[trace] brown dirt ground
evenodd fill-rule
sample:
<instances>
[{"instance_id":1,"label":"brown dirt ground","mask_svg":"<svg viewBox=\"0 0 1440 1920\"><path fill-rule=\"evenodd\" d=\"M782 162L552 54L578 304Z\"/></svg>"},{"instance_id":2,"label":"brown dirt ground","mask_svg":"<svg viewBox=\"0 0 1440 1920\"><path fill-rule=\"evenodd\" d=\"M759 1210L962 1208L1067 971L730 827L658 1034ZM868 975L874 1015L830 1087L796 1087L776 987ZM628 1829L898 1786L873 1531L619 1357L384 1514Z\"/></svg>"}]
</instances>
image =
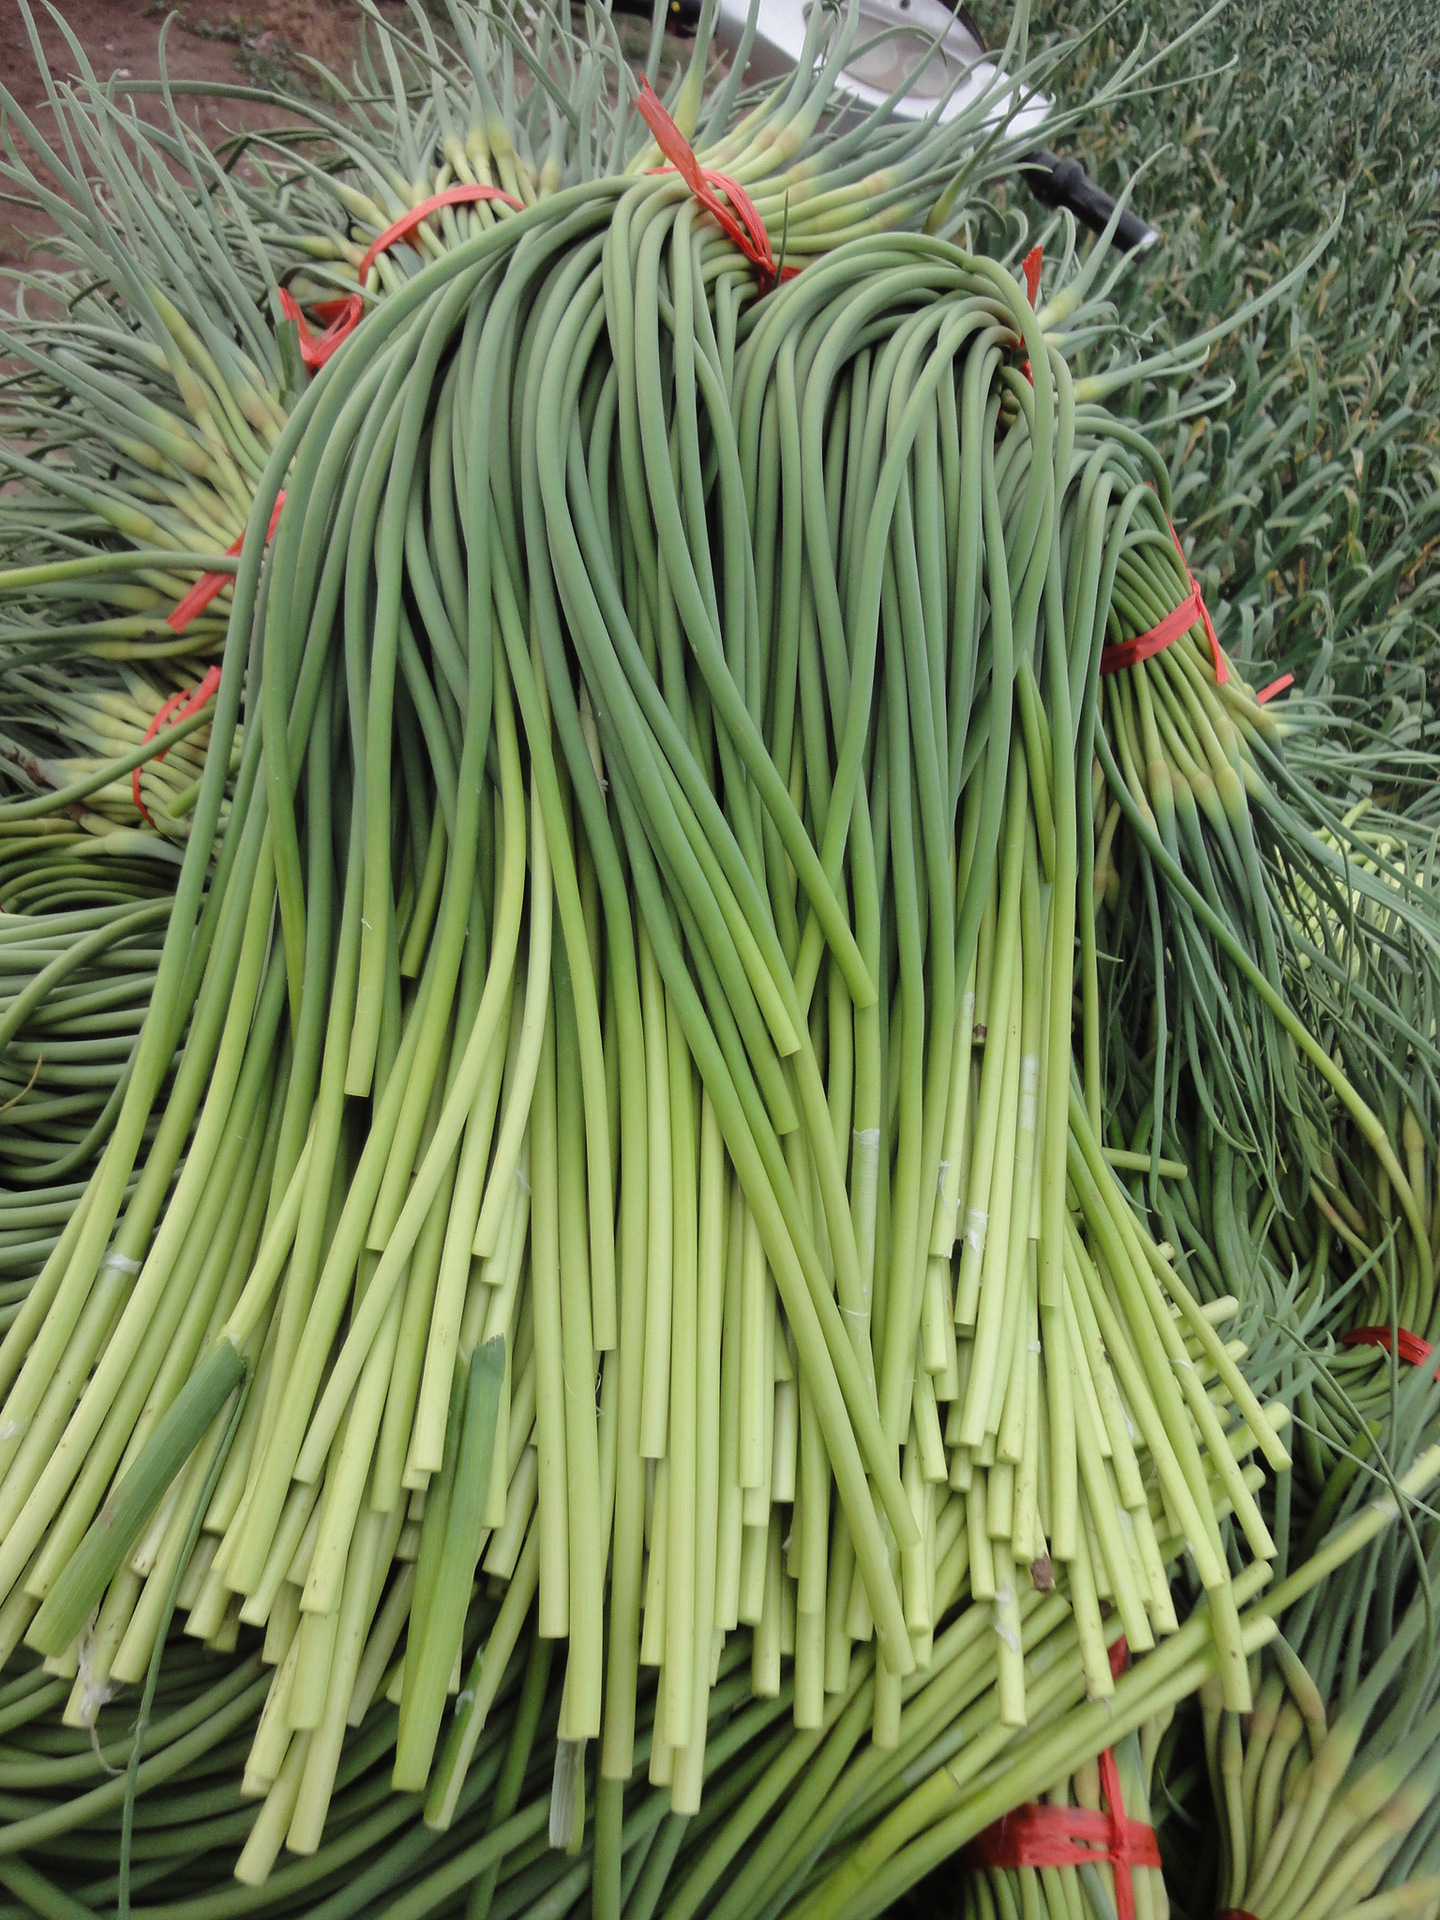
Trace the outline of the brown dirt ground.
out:
<instances>
[{"instance_id":1,"label":"brown dirt ground","mask_svg":"<svg viewBox=\"0 0 1440 1920\"><path fill-rule=\"evenodd\" d=\"M345 73L354 57L361 15L353 0L177 0L61 0L58 11L97 75L145 81L160 75L160 36L169 19L166 45L167 68L172 80L260 87L305 85L307 57ZM0 0L0 76L17 106L45 133L49 116L44 86L20 0ZM287 116L261 103L191 97L181 102L181 112L215 146L240 129L274 124ZM0 271L31 256L45 231L44 218L32 210L0 202ZM79 74L79 63L63 29L40 0L36 0L34 29L50 69L58 80ZM401 0L380 0L386 11L401 14ZM159 102L143 102L142 111L155 111Z\"/></svg>"},{"instance_id":2,"label":"brown dirt ground","mask_svg":"<svg viewBox=\"0 0 1440 1920\"><path fill-rule=\"evenodd\" d=\"M162 33L170 81L320 94L308 61L316 61L345 78L350 74L360 41L363 16L357 0L56 0L63 28L44 0L0 0L0 79L15 105L46 136L52 119L31 31L56 81L78 76L81 65L67 36L72 34L97 77L142 82L159 78ZM181 95L177 107L213 148L235 134L293 121L293 113L263 102ZM2 280L7 268L54 265L43 249L49 224L42 212L9 201L0 182L0 310L11 304ZM619 21L622 45L631 59L642 60L649 23L626 17ZM144 117L161 121L166 111L158 96L132 95ZM374 0L383 14L400 22L409 13L407 0ZM445 34L444 0L422 0L438 32ZM689 41L667 34L671 58L688 59ZM0 97L0 125L10 111Z\"/></svg>"}]
</instances>

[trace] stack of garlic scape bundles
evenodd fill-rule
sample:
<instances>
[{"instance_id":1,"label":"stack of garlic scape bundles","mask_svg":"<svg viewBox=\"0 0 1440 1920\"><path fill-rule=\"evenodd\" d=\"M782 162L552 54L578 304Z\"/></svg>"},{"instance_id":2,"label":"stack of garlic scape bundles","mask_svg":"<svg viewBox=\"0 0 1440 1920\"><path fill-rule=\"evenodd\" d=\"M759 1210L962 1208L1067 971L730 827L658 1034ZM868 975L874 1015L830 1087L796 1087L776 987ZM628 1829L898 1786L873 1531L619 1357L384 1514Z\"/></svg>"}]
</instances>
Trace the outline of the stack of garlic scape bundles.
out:
<instances>
[{"instance_id":1,"label":"stack of garlic scape bundles","mask_svg":"<svg viewBox=\"0 0 1440 1920\"><path fill-rule=\"evenodd\" d=\"M794 79L756 94L707 77L708 15L664 101L624 65L610 18L454 3L447 22L374 23L366 70L228 164L197 145L165 85L140 116L115 86L54 84L44 127L5 100L8 184L48 209L74 268L18 284L0 507L3 1051L0 1390L0 1882L24 1911L73 1920L111 1904L177 1920L263 1912L846 1917L877 1913L959 1844L1207 1685L1239 1716L1278 1615L1383 1531L1440 1472L1421 1449L1379 1502L1337 1489L1303 1561L1265 1595L1289 1529L1288 1418L1304 1379L1247 1294L1202 1285L1159 1213L1185 1127L1220 1127L1287 1204L1362 1157L1382 1186L1395 1268L1433 1299L1427 1065L1404 1117L1366 1081L1374 1059L1429 1061L1426 1015L1362 985L1402 938L1427 983L1438 971L1424 884L1350 859L1284 761L1280 725L1227 665L1167 519L1168 471L1106 397L1175 370L1123 348L1100 280L1108 256L1059 222L1027 270L967 247L984 183L1016 159L1008 120L1041 71L1018 20L1001 79L963 116L908 125L836 110L859 16L816 9ZM1315 960L1344 949L1358 1058L1313 1020Z\"/></svg>"}]
</instances>

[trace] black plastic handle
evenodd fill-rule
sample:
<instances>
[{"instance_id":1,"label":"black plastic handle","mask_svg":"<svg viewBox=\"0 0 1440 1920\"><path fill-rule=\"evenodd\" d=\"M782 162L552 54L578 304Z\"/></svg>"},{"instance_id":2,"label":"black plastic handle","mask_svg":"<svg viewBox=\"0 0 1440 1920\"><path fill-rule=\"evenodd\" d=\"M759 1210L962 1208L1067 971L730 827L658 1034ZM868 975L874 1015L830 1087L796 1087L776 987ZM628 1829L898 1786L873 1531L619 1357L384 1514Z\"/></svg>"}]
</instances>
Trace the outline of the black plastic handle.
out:
<instances>
[{"instance_id":1,"label":"black plastic handle","mask_svg":"<svg viewBox=\"0 0 1440 1920\"><path fill-rule=\"evenodd\" d=\"M1021 162L1029 185L1041 203L1053 208L1068 208L1080 222L1098 234L1104 230L1115 212L1116 201L1090 178L1081 163L1073 158L1063 158L1045 149L1036 149ZM1121 213L1114 239L1121 252L1152 247L1161 236L1128 207Z\"/></svg>"},{"instance_id":2,"label":"black plastic handle","mask_svg":"<svg viewBox=\"0 0 1440 1920\"><path fill-rule=\"evenodd\" d=\"M702 0L666 0L667 26L685 35L693 34L700 17ZM653 16L653 0L610 0L612 13L649 19Z\"/></svg>"}]
</instances>

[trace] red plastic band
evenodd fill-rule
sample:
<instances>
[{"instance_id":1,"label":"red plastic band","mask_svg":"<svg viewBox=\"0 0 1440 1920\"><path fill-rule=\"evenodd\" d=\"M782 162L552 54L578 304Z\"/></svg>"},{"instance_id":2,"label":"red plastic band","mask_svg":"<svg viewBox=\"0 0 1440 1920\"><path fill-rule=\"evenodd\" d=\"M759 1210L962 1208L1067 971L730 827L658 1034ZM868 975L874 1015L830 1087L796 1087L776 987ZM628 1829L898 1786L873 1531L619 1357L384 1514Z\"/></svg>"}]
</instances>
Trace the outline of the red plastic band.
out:
<instances>
[{"instance_id":1,"label":"red plastic band","mask_svg":"<svg viewBox=\"0 0 1440 1920\"><path fill-rule=\"evenodd\" d=\"M1173 524L1166 521L1191 587L1191 593L1172 613L1150 630L1128 641L1107 645L1102 649L1100 673L1107 674L1135 665L1163 650L1198 624L1203 625L1211 650L1217 685L1228 683L1229 671L1199 586L1191 573Z\"/></svg>"},{"instance_id":2,"label":"red plastic band","mask_svg":"<svg viewBox=\"0 0 1440 1920\"><path fill-rule=\"evenodd\" d=\"M1215 1920L1258 1920L1256 1916L1243 1909L1232 1908L1220 1910Z\"/></svg>"},{"instance_id":3,"label":"red plastic band","mask_svg":"<svg viewBox=\"0 0 1440 1920\"><path fill-rule=\"evenodd\" d=\"M965 1851L969 1864L982 1868L1039 1867L1110 1863L1114 1870L1117 1920L1134 1920L1133 1867L1161 1867L1161 1856L1153 1827L1124 1816L1117 1766L1108 1749L1097 1758L1105 1811L1046 1804L1021 1806L985 1830Z\"/></svg>"},{"instance_id":4,"label":"red plastic band","mask_svg":"<svg viewBox=\"0 0 1440 1920\"><path fill-rule=\"evenodd\" d=\"M1043 258L1043 247L1036 245L1027 255L1022 266L1030 305L1035 308L1039 291ZM1033 387L1033 373L1028 356L1022 364L1022 371Z\"/></svg>"},{"instance_id":5,"label":"red plastic band","mask_svg":"<svg viewBox=\"0 0 1440 1920\"><path fill-rule=\"evenodd\" d=\"M1257 702L1263 705L1283 692L1294 684L1294 674L1287 672L1257 692Z\"/></svg>"},{"instance_id":6,"label":"red plastic band","mask_svg":"<svg viewBox=\"0 0 1440 1920\"><path fill-rule=\"evenodd\" d=\"M212 572L203 574L167 617L167 623L178 633L184 630L232 580L232 575L227 572ZM282 489L276 499L266 536L267 545L274 534L285 498L285 493ZM226 550L227 555L238 556L242 550L244 538L243 532Z\"/></svg>"},{"instance_id":7,"label":"red plastic band","mask_svg":"<svg viewBox=\"0 0 1440 1920\"><path fill-rule=\"evenodd\" d=\"M748 193L731 176L700 164L691 147L647 80L643 80L636 104L661 151L686 183L697 202L708 212L756 270L766 293L780 282L794 277L800 269L794 266L777 269L767 229ZM732 203L727 207L716 191L718 187Z\"/></svg>"},{"instance_id":8,"label":"red plastic band","mask_svg":"<svg viewBox=\"0 0 1440 1920\"><path fill-rule=\"evenodd\" d=\"M1400 1358L1409 1364L1418 1366L1427 1361L1434 1351L1432 1344L1413 1332L1402 1328L1396 1333L1396 1347ZM1366 1326L1347 1331L1342 1337L1342 1345L1353 1347L1364 1345L1381 1348L1387 1352L1391 1351L1391 1328L1384 1326ZM1440 1369L1435 1376L1440 1380Z\"/></svg>"},{"instance_id":9,"label":"red plastic band","mask_svg":"<svg viewBox=\"0 0 1440 1920\"><path fill-rule=\"evenodd\" d=\"M302 359L312 372L322 367L354 329L364 314L365 304L362 293L316 303L315 314L331 322L319 337L313 334L297 302L285 287L279 293L282 312L297 325ZM431 213L447 205L497 201L523 212L522 202L494 186L461 183L429 196L380 233L365 254L357 274L361 288L379 256L400 240L408 238Z\"/></svg>"},{"instance_id":10,"label":"red plastic band","mask_svg":"<svg viewBox=\"0 0 1440 1920\"><path fill-rule=\"evenodd\" d=\"M221 680L221 667L213 664L208 670L197 688L173 694L157 709L144 734L144 742L148 743L167 722L179 723L199 712L217 691ZM140 785L140 767L132 769L132 793L136 806L153 830L155 823L143 801ZM165 748L154 758L163 759L169 748ZM222 582L230 576L217 576Z\"/></svg>"},{"instance_id":11,"label":"red plastic band","mask_svg":"<svg viewBox=\"0 0 1440 1920\"><path fill-rule=\"evenodd\" d=\"M1112 1753L1105 1749L1097 1759L1105 1811L1047 1804L1024 1804L983 1831L964 1851L968 1864L982 1868L1036 1867L1099 1864L1108 1860L1114 1869L1117 1920L1135 1920L1132 1869L1136 1866L1160 1868L1162 1861L1153 1827L1125 1817L1117 1767ZM1122 1634L1109 1649L1110 1670L1117 1679L1129 1661L1128 1643Z\"/></svg>"}]
</instances>

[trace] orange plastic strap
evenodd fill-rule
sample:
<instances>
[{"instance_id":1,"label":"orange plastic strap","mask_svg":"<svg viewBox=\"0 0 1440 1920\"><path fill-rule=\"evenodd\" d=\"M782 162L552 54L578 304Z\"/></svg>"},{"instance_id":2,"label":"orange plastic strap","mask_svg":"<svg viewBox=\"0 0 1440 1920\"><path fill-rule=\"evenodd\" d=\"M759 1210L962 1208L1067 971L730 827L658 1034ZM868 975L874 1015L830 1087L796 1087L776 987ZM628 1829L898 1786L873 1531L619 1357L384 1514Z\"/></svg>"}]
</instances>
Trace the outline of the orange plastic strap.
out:
<instances>
[{"instance_id":1,"label":"orange plastic strap","mask_svg":"<svg viewBox=\"0 0 1440 1920\"><path fill-rule=\"evenodd\" d=\"M1294 684L1294 674L1287 672L1279 677L1257 692L1257 702L1262 705L1282 693Z\"/></svg>"},{"instance_id":2,"label":"orange plastic strap","mask_svg":"<svg viewBox=\"0 0 1440 1920\"><path fill-rule=\"evenodd\" d=\"M1112 1753L1106 1749L1097 1758L1105 1811L1048 1804L1030 1804L1019 1807L982 1832L964 1851L968 1864L981 1868L1037 1867L1098 1864L1108 1860L1114 1870L1117 1920L1135 1920L1132 1868L1139 1866L1160 1868L1162 1861L1153 1827L1125 1817L1117 1767ZM1112 1673L1118 1678L1128 1659L1128 1645L1122 1634L1108 1651Z\"/></svg>"},{"instance_id":3,"label":"orange plastic strap","mask_svg":"<svg viewBox=\"0 0 1440 1920\"><path fill-rule=\"evenodd\" d=\"M1191 593L1171 614L1147 632L1122 643L1106 645L1102 650L1100 672L1106 675L1134 665L1162 651L1198 624L1203 625L1211 650L1217 685L1225 685L1231 676L1198 584L1191 573L1173 523L1166 521L1191 587Z\"/></svg>"},{"instance_id":4,"label":"orange plastic strap","mask_svg":"<svg viewBox=\"0 0 1440 1920\"><path fill-rule=\"evenodd\" d=\"M758 272L764 293L800 272L796 265L777 270L767 229L749 195L733 178L715 169L701 166L691 147L646 78L642 83L636 105L661 151L682 178L699 204L710 214ZM714 189L721 189L732 204L728 207Z\"/></svg>"},{"instance_id":5,"label":"orange plastic strap","mask_svg":"<svg viewBox=\"0 0 1440 1920\"><path fill-rule=\"evenodd\" d=\"M227 572L212 572L203 574L167 617L167 623L176 632L182 632L231 581L233 576ZM285 498L285 493L282 489L277 496L266 535L267 544L274 534ZM238 556L242 550L244 538L243 532L226 550L227 555Z\"/></svg>"},{"instance_id":6,"label":"orange plastic strap","mask_svg":"<svg viewBox=\"0 0 1440 1920\"><path fill-rule=\"evenodd\" d=\"M282 312L297 325L302 359L312 372L321 368L357 326L366 308L361 292L344 298L316 303L315 313L331 322L319 337L313 334L297 302L285 287L279 293ZM492 186L475 183L454 185L427 198L381 232L364 255L357 276L362 288L377 258L400 240L408 238L429 215L444 206L497 200L521 212L524 205L508 193Z\"/></svg>"},{"instance_id":7,"label":"orange plastic strap","mask_svg":"<svg viewBox=\"0 0 1440 1920\"><path fill-rule=\"evenodd\" d=\"M221 682L221 667L213 664L208 670L197 688L172 694L157 710L144 733L144 743L151 741L166 723L178 724L198 713L215 694ZM132 793L136 806L153 830L156 824L141 798L140 767L132 769ZM168 748L164 748L154 757L158 760L164 758ZM224 582L230 576L207 576Z\"/></svg>"},{"instance_id":8,"label":"orange plastic strap","mask_svg":"<svg viewBox=\"0 0 1440 1920\"><path fill-rule=\"evenodd\" d=\"M1396 1333L1395 1344L1399 1357L1409 1364L1419 1366L1430 1358L1434 1350L1430 1342L1411 1331L1401 1328ZM1342 1337L1342 1345L1353 1347L1364 1345L1381 1348L1387 1352L1391 1351L1392 1330L1386 1326L1366 1326L1347 1331ZM1440 1380L1440 1369L1435 1376Z\"/></svg>"}]
</instances>

